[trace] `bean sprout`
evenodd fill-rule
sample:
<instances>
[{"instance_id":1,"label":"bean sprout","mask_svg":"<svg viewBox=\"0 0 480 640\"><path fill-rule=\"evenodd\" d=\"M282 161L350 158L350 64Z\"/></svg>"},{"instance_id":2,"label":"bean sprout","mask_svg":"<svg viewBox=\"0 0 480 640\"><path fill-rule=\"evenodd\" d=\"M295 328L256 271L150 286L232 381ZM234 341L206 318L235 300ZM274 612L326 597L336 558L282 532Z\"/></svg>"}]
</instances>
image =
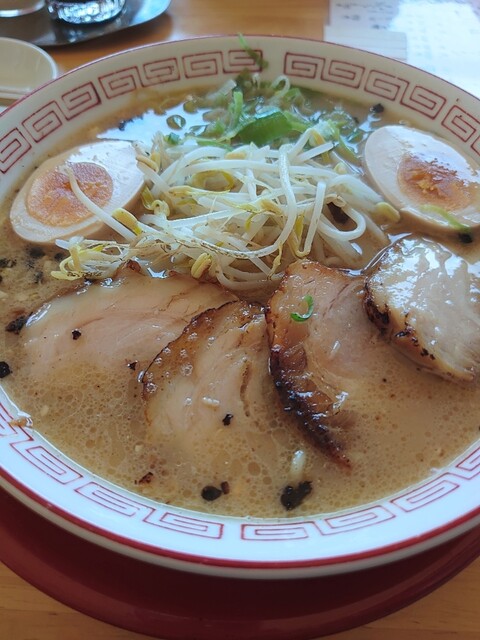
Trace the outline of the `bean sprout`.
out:
<instances>
[{"instance_id":1,"label":"bean sprout","mask_svg":"<svg viewBox=\"0 0 480 640\"><path fill-rule=\"evenodd\" d=\"M325 126L313 125L276 148L269 145L241 144L233 148L226 145L206 144L193 136L185 136L182 141L172 144L159 132L148 149L136 142L137 162L145 177L145 187L142 198L144 208L134 217L124 210L107 215L82 192L72 172L67 169L73 191L92 214L98 217L119 236L118 242L76 238L58 243L70 253L53 275L63 279L111 277L121 265L132 259L138 261L145 270L174 268L197 277L208 277L236 290L248 290L278 281L289 263L300 258L308 257L328 264L356 269L364 267L372 252L364 252L363 247L370 245L376 251L389 242L379 220L395 220L396 211L382 203L382 198L365 183L359 169L340 159L333 141L324 139ZM290 86L286 78L280 77L272 85L282 97ZM336 218L334 208L342 209L342 220Z\"/></svg>"}]
</instances>

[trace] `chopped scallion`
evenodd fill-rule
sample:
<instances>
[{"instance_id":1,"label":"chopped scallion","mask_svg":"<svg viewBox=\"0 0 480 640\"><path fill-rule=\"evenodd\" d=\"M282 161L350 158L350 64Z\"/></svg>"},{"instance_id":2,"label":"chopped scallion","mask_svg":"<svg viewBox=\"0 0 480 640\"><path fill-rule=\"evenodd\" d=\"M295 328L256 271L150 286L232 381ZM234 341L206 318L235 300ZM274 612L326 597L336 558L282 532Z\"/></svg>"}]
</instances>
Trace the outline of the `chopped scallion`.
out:
<instances>
[{"instance_id":1,"label":"chopped scallion","mask_svg":"<svg viewBox=\"0 0 480 640\"><path fill-rule=\"evenodd\" d=\"M420 208L422 212L436 214L443 218L453 229L463 236L472 236L472 230L470 226L466 224L461 222L451 213L445 209L439 206L435 205L422 205Z\"/></svg>"},{"instance_id":2,"label":"chopped scallion","mask_svg":"<svg viewBox=\"0 0 480 640\"><path fill-rule=\"evenodd\" d=\"M307 306L307 311L303 314L296 312L290 314L291 319L297 322L303 322L307 320L311 317L313 313L314 305L313 299L311 295L308 295L303 298L303 302L305 302Z\"/></svg>"},{"instance_id":3,"label":"chopped scallion","mask_svg":"<svg viewBox=\"0 0 480 640\"><path fill-rule=\"evenodd\" d=\"M262 54L256 51L249 46L245 38L242 34L239 34L240 43L242 47L249 56L258 66L260 70L266 69L268 66L268 62L263 58Z\"/></svg>"},{"instance_id":4,"label":"chopped scallion","mask_svg":"<svg viewBox=\"0 0 480 640\"><path fill-rule=\"evenodd\" d=\"M265 114L261 114L248 122L238 133L241 140L246 143L252 142L258 146L262 146L287 135L294 130L288 117L281 111L272 111Z\"/></svg>"},{"instance_id":5,"label":"chopped scallion","mask_svg":"<svg viewBox=\"0 0 480 640\"><path fill-rule=\"evenodd\" d=\"M169 134L165 136L165 139L168 144L173 145L177 145L179 144L181 139L179 135L173 132L170 132Z\"/></svg>"},{"instance_id":6,"label":"chopped scallion","mask_svg":"<svg viewBox=\"0 0 480 640\"><path fill-rule=\"evenodd\" d=\"M183 116L174 114L174 115L169 116L166 121L167 124L171 129L180 130L186 125L186 120Z\"/></svg>"}]
</instances>

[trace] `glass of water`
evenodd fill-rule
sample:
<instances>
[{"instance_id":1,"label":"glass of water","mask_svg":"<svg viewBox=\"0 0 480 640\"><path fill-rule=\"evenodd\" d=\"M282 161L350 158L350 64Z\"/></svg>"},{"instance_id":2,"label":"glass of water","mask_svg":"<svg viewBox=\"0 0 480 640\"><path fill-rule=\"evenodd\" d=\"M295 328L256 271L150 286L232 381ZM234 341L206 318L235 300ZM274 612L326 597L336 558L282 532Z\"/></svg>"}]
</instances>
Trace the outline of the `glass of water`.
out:
<instances>
[{"instance_id":1,"label":"glass of water","mask_svg":"<svg viewBox=\"0 0 480 640\"><path fill-rule=\"evenodd\" d=\"M47 0L46 2L49 14L54 19L73 24L81 25L96 24L110 20L116 17L121 12L124 7L126 0L79 0L75 1L65 0Z\"/></svg>"},{"instance_id":2,"label":"glass of water","mask_svg":"<svg viewBox=\"0 0 480 640\"><path fill-rule=\"evenodd\" d=\"M16 17L28 14L40 9L45 5L44 0L0 0L0 18Z\"/></svg>"}]
</instances>

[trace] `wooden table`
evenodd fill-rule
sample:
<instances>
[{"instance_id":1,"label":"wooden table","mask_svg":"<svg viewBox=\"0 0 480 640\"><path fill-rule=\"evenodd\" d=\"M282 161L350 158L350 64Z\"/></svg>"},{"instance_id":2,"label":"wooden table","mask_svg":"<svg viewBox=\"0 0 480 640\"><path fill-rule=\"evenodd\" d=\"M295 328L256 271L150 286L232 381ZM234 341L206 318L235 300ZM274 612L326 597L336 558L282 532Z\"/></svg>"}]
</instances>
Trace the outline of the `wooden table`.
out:
<instances>
[{"instance_id":1,"label":"wooden table","mask_svg":"<svg viewBox=\"0 0 480 640\"><path fill-rule=\"evenodd\" d=\"M63 72L95 59L125 49L152 42L179 39L198 35L248 33L300 36L322 39L323 25L328 19L329 2L324 0L173 0L167 13L149 22L110 36L67 47L56 48L49 50ZM337 640L477 640L480 636L480 557L448 583L416 603L400 611L363 627L336 635ZM0 639L6 640L139 640L145 636L115 628L70 609L38 591L5 567L0 565ZM471 0L471 4L478 8L478 1Z\"/></svg>"}]
</instances>

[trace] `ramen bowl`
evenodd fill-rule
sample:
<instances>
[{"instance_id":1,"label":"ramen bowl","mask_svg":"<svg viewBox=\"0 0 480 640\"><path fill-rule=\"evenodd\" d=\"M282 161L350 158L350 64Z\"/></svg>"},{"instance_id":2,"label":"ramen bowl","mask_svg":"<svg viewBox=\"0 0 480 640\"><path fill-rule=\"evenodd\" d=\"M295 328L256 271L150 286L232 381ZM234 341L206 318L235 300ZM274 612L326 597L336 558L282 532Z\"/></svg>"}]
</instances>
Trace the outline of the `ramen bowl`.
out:
<instances>
[{"instance_id":1,"label":"ramen bowl","mask_svg":"<svg viewBox=\"0 0 480 640\"><path fill-rule=\"evenodd\" d=\"M338 511L299 517L293 511L280 518L234 517L186 509L158 502L124 489L80 466L42 436L28 420L29 406L17 406L4 390L0 390L0 486L34 511L63 528L95 544L146 562L182 570L227 577L292 578L333 574L375 566L410 556L465 533L480 523L480 440L472 441L459 456L432 471L426 478L383 498ZM295 84L320 91L337 98L382 105L398 114L398 118L445 138L477 161L480 157L480 101L462 90L423 71L380 56L337 45L301 39L250 35L247 42L256 55L248 53L235 35L150 45L110 56L63 75L18 101L1 115L0 158L0 197L5 202L44 157L70 145L83 132L127 109L137 91L156 89L170 93L221 84L246 69L257 73L260 56L270 64L261 73L270 80L283 73Z\"/></svg>"}]
</instances>

